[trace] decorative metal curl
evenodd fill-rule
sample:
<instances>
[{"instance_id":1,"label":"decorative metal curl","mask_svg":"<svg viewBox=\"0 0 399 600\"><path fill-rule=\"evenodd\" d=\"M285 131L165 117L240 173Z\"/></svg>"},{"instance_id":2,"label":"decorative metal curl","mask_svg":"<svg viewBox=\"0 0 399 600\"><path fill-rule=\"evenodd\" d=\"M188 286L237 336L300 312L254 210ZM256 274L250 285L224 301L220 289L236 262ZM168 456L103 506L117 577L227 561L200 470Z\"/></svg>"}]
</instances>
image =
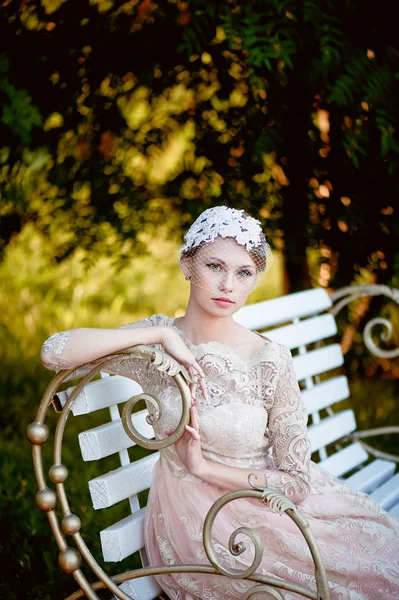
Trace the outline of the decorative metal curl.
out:
<instances>
[{"instance_id":1,"label":"decorative metal curl","mask_svg":"<svg viewBox=\"0 0 399 600\"><path fill-rule=\"evenodd\" d=\"M282 515L286 510L290 509L295 510L296 506L288 499L284 496L272 489L267 488L263 491L261 499L265 504L269 504L269 507L272 512ZM250 480L250 484L254 487L252 482Z\"/></svg>"},{"instance_id":2,"label":"decorative metal curl","mask_svg":"<svg viewBox=\"0 0 399 600\"><path fill-rule=\"evenodd\" d=\"M173 445L181 438L185 431L185 427L189 422L189 412L191 405L191 395L186 382L195 383L195 381L189 374L186 369L170 356L160 351L144 346L139 345L123 351L123 353L133 354L139 358L146 358L151 360L158 370L166 373L174 379L180 392L182 399L182 413L180 421L175 431L170 435L162 439L151 440L141 435L134 426L132 420L132 411L137 402L144 400L153 407L153 413L148 414L147 421L151 426L158 423L162 413L161 403L158 398L150 394L142 393L134 396L125 403L122 413L122 425L127 435L137 444L147 449L154 450L159 450Z\"/></svg>"},{"instance_id":3,"label":"decorative metal curl","mask_svg":"<svg viewBox=\"0 0 399 600\"><path fill-rule=\"evenodd\" d=\"M251 473L247 479L253 490L241 490L227 493L216 501L212 506L205 519L203 529L203 540L205 551L210 562L219 573L237 579L245 579L254 573L261 563L263 552L263 547L259 535L251 529L245 527L236 529L230 537L229 544L229 551L236 556L244 553L245 545L241 543L238 547L234 548L235 538L239 533L243 533L252 539L255 551L252 564L246 570L229 569L220 564L213 547L211 535L214 522L221 509L229 503L240 498L256 498L270 504L270 509L281 514L285 512L298 527L304 537L312 556L315 567L315 574L317 589L317 599L322 600L328 600L329 596L327 576L318 546L310 530L309 523L292 502L275 490L256 485ZM280 579L275 579L275 587L283 587L282 583L287 584Z\"/></svg>"},{"instance_id":4,"label":"decorative metal curl","mask_svg":"<svg viewBox=\"0 0 399 600\"><path fill-rule=\"evenodd\" d=\"M383 350L376 345L373 340L372 334L372 330L375 325L381 325L385 327L387 331L382 333L380 337L384 341L389 341L392 335L393 329L392 323L385 318L381 317L371 319L366 325L363 333L365 344L370 352L380 358L387 358L391 359L399 357L399 348L391 350Z\"/></svg>"},{"instance_id":5,"label":"decorative metal curl","mask_svg":"<svg viewBox=\"0 0 399 600\"><path fill-rule=\"evenodd\" d=\"M257 593L267 592L272 596L278 600L284 600L282 593L276 589L271 587L267 585L256 585L248 590L241 598L240 600L247 600L253 595Z\"/></svg>"},{"instance_id":6,"label":"decorative metal curl","mask_svg":"<svg viewBox=\"0 0 399 600\"><path fill-rule=\"evenodd\" d=\"M373 296L384 295L399 305L399 289L391 288L384 285L371 284L370 285L347 286L332 293L330 297L333 303L338 301L331 309L331 313L335 316L340 312L342 308L354 300L369 296ZM378 347L374 342L372 336L372 330L375 325L382 325L388 330L381 334L381 339L386 342L391 338L393 329L392 324L388 319L382 317L378 317L369 321L364 329L363 336L365 344L369 351L377 357L391 359L399 356L399 348L391 350L384 350Z\"/></svg>"}]
</instances>

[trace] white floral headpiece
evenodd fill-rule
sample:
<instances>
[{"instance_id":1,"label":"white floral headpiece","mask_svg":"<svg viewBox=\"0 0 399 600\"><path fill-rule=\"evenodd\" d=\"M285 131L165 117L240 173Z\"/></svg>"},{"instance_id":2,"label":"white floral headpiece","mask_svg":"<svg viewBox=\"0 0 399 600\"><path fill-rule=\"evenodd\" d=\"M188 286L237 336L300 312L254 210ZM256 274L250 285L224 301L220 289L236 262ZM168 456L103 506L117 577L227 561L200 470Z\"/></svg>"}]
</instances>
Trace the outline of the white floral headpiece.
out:
<instances>
[{"instance_id":1,"label":"white floral headpiece","mask_svg":"<svg viewBox=\"0 0 399 600\"><path fill-rule=\"evenodd\" d=\"M237 243L246 248L248 252L255 248L260 249L263 245L265 250L264 255L267 255L266 239L262 231L260 222L254 218L245 214L244 210L240 210L223 206L217 206L205 210L190 227L184 236L185 243L180 247L180 256L189 250L205 243L213 242L217 237L221 237L225 238L229 237L235 239Z\"/></svg>"}]
</instances>

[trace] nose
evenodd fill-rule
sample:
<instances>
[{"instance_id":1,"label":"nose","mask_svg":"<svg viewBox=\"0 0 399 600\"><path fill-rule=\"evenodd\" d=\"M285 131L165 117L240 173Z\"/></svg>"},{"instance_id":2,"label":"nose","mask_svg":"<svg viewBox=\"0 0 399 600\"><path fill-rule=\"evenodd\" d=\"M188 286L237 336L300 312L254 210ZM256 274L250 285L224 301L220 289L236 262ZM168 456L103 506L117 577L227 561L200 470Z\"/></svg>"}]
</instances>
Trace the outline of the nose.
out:
<instances>
[{"instance_id":1,"label":"nose","mask_svg":"<svg viewBox=\"0 0 399 600\"><path fill-rule=\"evenodd\" d=\"M227 293L231 293L233 290L233 277L235 275L231 272L226 272L222 278L219 284L219 290Z\"/></svg>"}]
</instances>

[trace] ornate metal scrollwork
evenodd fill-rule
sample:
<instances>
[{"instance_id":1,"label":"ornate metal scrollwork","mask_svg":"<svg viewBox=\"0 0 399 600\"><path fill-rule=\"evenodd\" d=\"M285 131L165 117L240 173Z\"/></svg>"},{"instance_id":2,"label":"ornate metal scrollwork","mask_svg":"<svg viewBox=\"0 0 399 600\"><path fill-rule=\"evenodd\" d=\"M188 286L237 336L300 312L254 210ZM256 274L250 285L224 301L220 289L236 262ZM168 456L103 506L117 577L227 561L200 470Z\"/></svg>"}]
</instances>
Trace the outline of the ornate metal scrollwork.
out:
<instances>
[{"instance_id":1,"label":"ornate metal scrollwork","mask_svg":"<svg viewBox=\"0 0 399 600\"><path fill-rule=\"evenodd\" d=\"M244 570L234 569L229 569L223 566L218 559L212 544L212 529L217 516L224 506L231 502L240 498L256 498L267 504L272 511L281 514L285 513L298 526L310 550L315 566L315 573L317 588L317 600L328 600L329 596L327 576L318 546L310 530L309 523L291 501L275 490L256 485L250 474L248 481L253 490L242 490L226 493L213 504L205 519L203 530L203 538L204 546L208 559L218 573L236 579L246 579L255 574L256 569L260 566L263 553L263 547L259 535L254 531L246 527L237 528L231 535L229 541L229 552L237 557L247 549L243 543L236 544L236 535L243 534L250 538L254 545L254 557L251 565ZM291 590L309 597L303 587L275 578L270 578L268 583L276 588ZM242 598L247 598L258 591L270 591L269 584L260 589L252 588ZM276 598L282 598L280 593L273 590ZM259 578L259 574L255 575Z\"/></svg>"},{"instance_id":2,"label":"ornate metal scrollwork","mask_svg":"<svg viewBox=\"0 0 399 600\"><path fill-rule=\"evenodd\" d=\"M347 286L332 293L330 297L333 303L337 303L331 308L331 313L336 316L341 310L345 306L351 302L362 297L384 295L397 304L399 304L399 290L383 285L369 285ZM381 334L381 339L386 342L391 338L393 330L392 323L387 319L382 317L378 317L370 320L365 327L363 334L365 345L371 353L380 358L385 358L392 359L399 356L399 348L391 350L384 350L378 347L373 340L372 331L376 325L381 325L386 328L385 332Z\"/></svg>"},{"instance_id":3,"label":"ornate metal scrollwork","mask_svg":"<svg viewBox=\"0 0 399 600\"><path fill-rule=\"evenodd\" d=\"M150 359L154 366L160 371L166 373L174 379L179 389L182 399L182 415L179 423L175 431L169 436L163 439L150 440L141 435L134 426L132 420L132 415L133 409L137 402L144 400L149 408L149 414L147 418L147 422L152 425L156 424L160 419L162 412L161 404L157 398L149 394L144 393L136 395L127 401L124 406L122 414L122 424L127 435L137 444L147 449L156 450L162 449L170 446L176 443L184 433L185 427L189 422L189 412L191 405L191 395L185 382L195 383L185 368L181 365L173 358L165 353L145 346L140 345L135 347L128 349L122 353L133 354L139 358L145 358Z\"/></svg>"},{"instance_id":4,"label":"ornate metal scrollwork","mask_svg":"<svg viewBox=\"0 0 399 600\"><path fill-rule=\"evenodd\" d=\"M94 558L81 535L81 522L78 515L72 513L66 494L65 485L69 472L62 462L62 444L67 419L75 400L86 385L101 371L110 367L115 359L115 354L99 360L96 366L87 372L69 397L59 416L54 439L53 464L49 471L50 480L55 484L56 491L50 490L45 479L42 452L42 448L49 436L49 431L44 421L53 397L61 384L70 378L76 370L62 371L55 376L46 389L35 419L27 428L27 436L32 446L33 463L38 486L37 501L38 507L47 514L51 528L60 552L58 559L60 567L75 578L80 589L65 600L76 600L84 595L90 600L99 600L96 590L107 588L120 600L132 600L129 596L116 585L127 580L158 574L185 573L205 573L236 578L246 578L257 584L244 594L243 600L259 592L266 592L278 599L284 598L277 588L295 592L313 600L329 600L324 568L320 561L317 547L309 531L306 531L306 521L292 503L272 490L260 488L229 493L220 498L211 508L204 523L204 543L211 565L175 565L143 568L109 577ZM311 550L316 566L317 594L299 585L264 575L255 572L261 562L263 549L259 535L247 527L238 528L229 538L229 549L232 555L238 556L245 551L245 544L236 541L237 535L246 534L255 545L255 556L251 565L243 571L229 571L218 564L213 552L210 533L214 520L220 509L231 501L242 497L258 499L269 504L271 509L281 513L286 512L299 526ZM150 407L149 423L157 423L161 414L161 407L158 399L148 394L140 394L130 399L125 405L123 418L125 430L136 443L147 448L164 448L175 443L184 432L184 428L189 419L189 409L191 405L191 396L186 381L192 382L190 376L173 358L147 347L140 346L116 354L133 355L152 361L155 366L173 377L182 395L182 417L176 431L164 440L145 440L132 425L132 409L139 400L145 400ZM80 568L83 559L99 580L91 585ZM56 512L57 505L61 508L63 515L60 525ZM77 548L69 546L65 536L73 538Z\"/></svg>"}]
</instances>

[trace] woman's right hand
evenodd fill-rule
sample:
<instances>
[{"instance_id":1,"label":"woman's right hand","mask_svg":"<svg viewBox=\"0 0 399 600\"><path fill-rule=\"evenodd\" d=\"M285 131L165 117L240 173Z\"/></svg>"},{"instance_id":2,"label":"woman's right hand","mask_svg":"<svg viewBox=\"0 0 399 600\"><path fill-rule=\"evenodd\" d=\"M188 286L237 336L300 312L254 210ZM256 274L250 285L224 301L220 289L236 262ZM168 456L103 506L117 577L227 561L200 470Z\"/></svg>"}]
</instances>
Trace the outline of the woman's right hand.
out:
<instances>
[{"instance_id":1,"label":"woman's right hand","mask_svg":"<svg viewBox=\"0 0 399 600\"><path fill-rule=\"evenodd\" d=\"M186 368L189 374L198 383L190 383L189 385L191 394L194 400L195 398L197 384L199 384L203 395L206 400L207 396L207 392L205 380L205 375L201 367L197 361L194 355L189 349L176 331L168 327L166 328L162 328L160 343L166 352Z\"/></svg>"}]
</instances>

